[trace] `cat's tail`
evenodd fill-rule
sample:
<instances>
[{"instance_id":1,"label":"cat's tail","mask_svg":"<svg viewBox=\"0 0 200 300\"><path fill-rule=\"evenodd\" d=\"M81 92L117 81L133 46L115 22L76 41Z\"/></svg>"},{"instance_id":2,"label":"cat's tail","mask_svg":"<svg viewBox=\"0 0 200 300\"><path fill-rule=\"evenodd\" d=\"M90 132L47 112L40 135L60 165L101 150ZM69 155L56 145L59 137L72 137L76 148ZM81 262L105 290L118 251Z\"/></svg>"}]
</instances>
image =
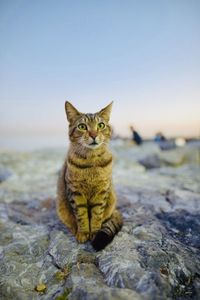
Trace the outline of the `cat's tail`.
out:
<instances>
[{"instance_id":1,"label":"cat's tail","mask_svg":"<svg viewBox=\"0 0 200 300\"><path fill-rule=\"evenodd\" d=\"M123 224L122 216L120 212L117 210L115 210L109 219L103 223L102 227L97 233L95 237L91 242L93 247L96 251L99 251L106 247L113 239L116 234L118 233L121 228Z\"/></svg>"}]
</instances>

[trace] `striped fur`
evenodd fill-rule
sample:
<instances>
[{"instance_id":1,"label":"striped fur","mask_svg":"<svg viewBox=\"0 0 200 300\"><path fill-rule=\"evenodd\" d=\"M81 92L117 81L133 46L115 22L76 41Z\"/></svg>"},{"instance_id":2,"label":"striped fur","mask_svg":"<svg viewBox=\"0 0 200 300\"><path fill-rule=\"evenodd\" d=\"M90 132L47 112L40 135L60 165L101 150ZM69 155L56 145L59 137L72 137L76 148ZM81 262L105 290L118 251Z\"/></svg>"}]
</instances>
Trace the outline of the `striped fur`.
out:
<instances>
[{"instance_id":1,"label":"striped fur","mask_svg":"<svg viewBox=\"0 0 200 300\"><path fill-rule=\"evenodd\" d=\"M98 113L92 114L83 114L78 111L67 101L65 106L66 110L67 118L69 122L69 133L70 145L68 153L58 180L57 193L57 212L60 219L72 232L76 237L78 241L82 243L92 239L92 246L97 250L104 248L113 238L115 234L119 231L122 225L122 219L120 214L116 209L116 197L112 183L112 155L108 149L107 146L111 136L111 128L109 124L109 120L112 103Z\"/></svg>"}]
</instances>

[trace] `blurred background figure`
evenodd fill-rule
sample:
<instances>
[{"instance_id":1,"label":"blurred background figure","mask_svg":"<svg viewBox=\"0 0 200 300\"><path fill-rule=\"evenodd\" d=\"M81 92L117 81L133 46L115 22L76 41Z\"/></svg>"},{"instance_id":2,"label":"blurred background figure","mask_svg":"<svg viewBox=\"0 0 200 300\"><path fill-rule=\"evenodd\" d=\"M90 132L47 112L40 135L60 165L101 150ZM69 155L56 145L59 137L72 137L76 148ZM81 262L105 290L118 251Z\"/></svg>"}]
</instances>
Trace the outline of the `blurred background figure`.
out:
<instances>
[{"instance_id":1,"label":"blurred background figure","mask_svg":"<svg viewBox=\"0 0 200 300\"><path fill-rule=\"evenodd\" d=\"M164 136L162 132L157 132L155 135L154 140L159 146L161 150L168 150L172 149L176 147L175 143L173 139L168 139Z\"/></svg>"},{"instance_id":2,"label":"blurred background figure","mask_svg":"<svg viewBox=\"0 0 200 300\"><path fill-rule=\"evenodd\" d=\"M157 142L166 141L166 137L161 133L163 132L157 132L155 136L154 141Z\"/></svg>"},{"instance_id":3,"label":"blurred background figure","mask_svg":"<svg viewBox=\"0 0 200 300\"><path fill-rule=\"evenodd\" d=\"M143 141L141 136L140 135L135 129L133 126L130 126L130 129L132 133L132 139L137 145L141 145Z\"/></svg>"}]
</instances>

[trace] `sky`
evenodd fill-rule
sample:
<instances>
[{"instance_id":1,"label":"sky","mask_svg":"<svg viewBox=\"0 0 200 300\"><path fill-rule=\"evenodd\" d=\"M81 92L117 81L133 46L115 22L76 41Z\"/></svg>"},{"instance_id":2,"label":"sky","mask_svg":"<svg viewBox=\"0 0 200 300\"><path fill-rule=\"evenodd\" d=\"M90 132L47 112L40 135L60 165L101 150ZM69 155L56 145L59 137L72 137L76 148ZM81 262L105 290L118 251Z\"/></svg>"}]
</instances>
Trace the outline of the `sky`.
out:
<instances>
[{"instance_id":1,"label":"sky","mask_svg":"<svg viewBox=\"0 0 200 300\"><path fill-rule=\"evenodd\" d=\"M186 0L139 0L100 0L50 1L0 0L0 135L7 136L33 135L40 137L44 135L55 136L62 136L66 134L67 123L64 108L64 101L69 100L80 112L96 112L114 100L111 122L116 133L126 136L130 135L129 125L133 124L138 131L145 137L150 137L160 130L167 136L200 136L200 0Z\"/></svg>"}]
</instances>

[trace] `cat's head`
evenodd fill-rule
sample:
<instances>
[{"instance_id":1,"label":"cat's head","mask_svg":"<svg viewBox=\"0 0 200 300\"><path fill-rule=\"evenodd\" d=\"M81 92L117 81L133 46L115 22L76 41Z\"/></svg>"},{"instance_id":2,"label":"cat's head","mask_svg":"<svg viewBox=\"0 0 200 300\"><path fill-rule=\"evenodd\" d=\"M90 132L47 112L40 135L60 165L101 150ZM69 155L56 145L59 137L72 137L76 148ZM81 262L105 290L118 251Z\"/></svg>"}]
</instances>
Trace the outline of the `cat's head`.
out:
<instances>
[{"instance_id":1,"label":"cat's head","mask_svg":"<svg viewBox=\"0 0 200 300\"><path fill-rule=\"evenodd\" d=\"M78 111L70 102L66 101L65 106L66 113L69 124L69 137L71 142L76 143L84 147L91 149L95 149L101 146L106 144L110 140L111 134L111 128L109 124L110 115L112 107L112 102L107 106L98 112L93 114L89 113L84 114Z\"/></svg>"}]
</instances>

